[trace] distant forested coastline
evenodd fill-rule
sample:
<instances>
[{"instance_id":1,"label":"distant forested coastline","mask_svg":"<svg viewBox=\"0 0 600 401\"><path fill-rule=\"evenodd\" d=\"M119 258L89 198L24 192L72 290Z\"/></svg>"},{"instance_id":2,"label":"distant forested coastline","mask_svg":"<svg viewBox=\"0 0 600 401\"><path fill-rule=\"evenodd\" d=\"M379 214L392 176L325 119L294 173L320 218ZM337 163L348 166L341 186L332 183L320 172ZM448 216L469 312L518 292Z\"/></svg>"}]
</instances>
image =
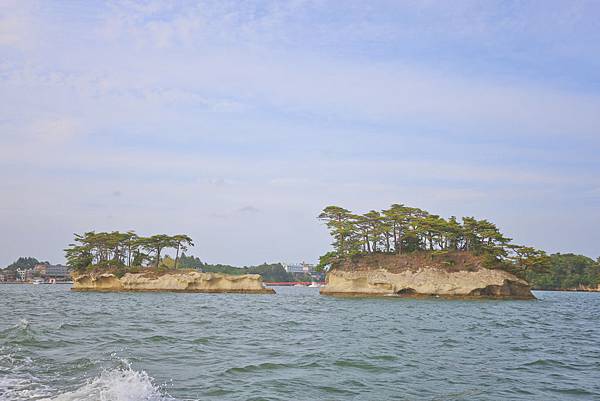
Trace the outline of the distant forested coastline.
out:
<instances>
[{"instance_id":1,"label":"distant forested coastline","mask_svg":"<svg viewBox=\"0 0 600 401\"><path fill-rule=\"evenodd\" d=\"M577 290L598 289L600 284L600 258L595 260L586 256L569 253L567 254L556 253L549 256L549 261L546 271L531 271L526 274L526 280L531 284L534 289L549 290Z\"/></svg>"},{"instance_id":2,"label":"distant forested coastline","mask_svg":"<svg viewBox=\"0 0 600 401\"><path fill-rule=\"evenodd\" d=\"M237 275L244 274L260 274L265 282L282 282L303 281L307 282L315 280L310 275L306 274L293 273L287 272L281 263L264 263L260 265L239 267L221 264L210 264L202 262L200 258L183 254L180 259L180 267L185 268L200 269L205 272L213 272Z\"/></svg>"}]
</instances>

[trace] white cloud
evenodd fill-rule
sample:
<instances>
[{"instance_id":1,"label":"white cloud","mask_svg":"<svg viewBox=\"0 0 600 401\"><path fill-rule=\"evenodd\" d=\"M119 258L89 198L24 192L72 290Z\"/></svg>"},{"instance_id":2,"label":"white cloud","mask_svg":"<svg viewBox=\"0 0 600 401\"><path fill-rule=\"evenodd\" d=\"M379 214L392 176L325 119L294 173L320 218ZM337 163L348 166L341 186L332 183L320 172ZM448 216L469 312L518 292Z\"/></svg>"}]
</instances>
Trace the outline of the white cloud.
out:
<instances>
[{"instance_id":1,"label":"white cloud","mask_svg":"<svg viewBox=\"0 0 600 401\"><path fill-rule=\"evenodd\" d=\"M49 143L54 144L67 142L77 135L80 131L80 127L78 123L75 119L67 117L60 117L36 122L31 125L30 131L34 140L39 140L44 146Z\"/></svg>"},{"instance_id":2,"label":"white cloud","mask_svg":"<svg viewBox=\"0 0 600 401\"><path fill-rule=\"evenodd\" d=\"M392 202L406 202L444 214L472 214L493 218L539 207L549 216L593 197L584 189L599 187L597 159L600 97L593 88L584 93L510 74L472 75L469 62L464 70L444 67L426 58L380 56L374 49L386 42L394 55L408 41L433 41L450 26L464 29L448 32L449 40L486 40L504 42L497 34L505 30L533 35L544 27L530 27L503 15L495 27L493 13L486 6L442 6L438 3L402 4L421 21L441 23L416 27L392 4L388 20L367 19L380 9L360 3L345 5L297 2L241 3L214 1L179 8L177 2L121 2L89 11L54 3L29 10L14 2L0 9L0 52L4 59L0 64L0 177L2 181L0 218L11 233L26 219L38 219L27 229L51 240L43 248L56 259L72 232L93 228L191 232L207 246L201 252L216 261L244 263L315 257L329 244L325 233L313 218L324 205L336 202L357 210L383 207ZM361 40L369 45L349 53L337 49ZM16 241L5 251L14 257L25 251ZM330 18L339 6L351 17ZM490 51L499 49L499 43L489 43ZM581 213L593 211L590 205L581 207ZM56 225L62 234L48 235ZM240 251L231 256L232 243ZM572 237L573 247L583 238Z\"/></svg>"},{"instance_id":3,"label":"white cloud","mask_svg":"<svg viewBox=\"0 0 600 401\"><path fill-rule=\"evenodd\" d=\"M38 11L35 2L31 2L16 0L2 0L0 3L0 51L3 46L18 50L28 50L32 48L37 32L35 21Z\"/></svg>"}]
</instances>

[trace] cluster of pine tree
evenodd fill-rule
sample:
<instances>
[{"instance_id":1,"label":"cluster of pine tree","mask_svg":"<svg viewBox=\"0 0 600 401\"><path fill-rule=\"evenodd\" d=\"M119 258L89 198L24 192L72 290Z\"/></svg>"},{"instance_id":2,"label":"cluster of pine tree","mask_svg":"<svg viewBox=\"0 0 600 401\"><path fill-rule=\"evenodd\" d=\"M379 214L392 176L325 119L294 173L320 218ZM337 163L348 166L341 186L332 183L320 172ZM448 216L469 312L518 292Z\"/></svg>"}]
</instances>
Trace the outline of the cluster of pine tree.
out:
<instances>
[{"instance_id":1,"label":"cluster of pine tree","mask_svg":"<svg viewBox=\"0 0 600 401\"><path fill-rule=\"evenodd\" d=\"M157 268L161 259L161 253L168 248L176 249L175 269L179 258L179 253L187 250L189 246L194 246L191 238L184 234L170 236L164 234L160 234L147 237L139 236L134 231L122 232L117 231L109 232L96 232L92 231L82 234L75 234L75 242L65 249L67 264L78 271L91 267L108 268L124 268L139 267L151 262Z\"/></svg>"},{"instance_id":2,"label":"cluster of pine tree","mask_svg":"<svg viewBox=\"0 0 600 401\"><path fill-rule=\"evenodd\" d=\"M372 210L364 214L357 214L338 206L327 206L318 217L329 229L334 241L332 244L335 249L321 257L320 265L324 266L342 258L369 253L401 253L419 251L442 253L446 251L469 251L479 255L485 255L489 261L500 263L509 263L524 270L530 268L542 268L547 262L547 256L544 252L528 247L512 244L512 239L503 235L495 224L487 220L479 220L473 217L463 217L461 222L454 216L447 219L421 209L400 204L393 204L390 208L379 211Z\"/></svg>"}]
</instances>

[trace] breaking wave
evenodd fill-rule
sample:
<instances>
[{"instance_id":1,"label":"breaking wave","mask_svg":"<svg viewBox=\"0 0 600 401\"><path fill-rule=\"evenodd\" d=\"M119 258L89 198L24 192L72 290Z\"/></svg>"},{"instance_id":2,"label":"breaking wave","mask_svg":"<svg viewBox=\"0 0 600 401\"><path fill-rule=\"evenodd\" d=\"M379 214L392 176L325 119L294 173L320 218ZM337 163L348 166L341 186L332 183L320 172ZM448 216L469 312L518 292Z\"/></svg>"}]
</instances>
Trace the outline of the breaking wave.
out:
<instances>
[{"instance_id":1,"label":"breaking wave","mask_svg":"<svg viewBox=\"0 0 600 401\"><path fill-rule=\"evenodd\" d=\"M121 366L111 369L104 370L99 376L92 379L76 390L58 395L58 396L45 399L55 401L71 401L88 400L111 401L152 401L175 400L169 396L165 395L161 392L160 388L148 374L144 371L137 371L132 368L130 363L125 360L121 360Z\"/></svg>"},{"instance_id":2,"label":"breaking wave","mask_svg":"<svg viewBox=\"0 0 600 401\"><path fill-rule=\"evenodd\" d=\"M2 362L8 362L17 368L15 373L7 375L0 375L0 401L34 400L55 401L80 401L84 400L95 401L174 401L175 399L163 393L160 388L146 372L134 370L126 360L121 360L118 366L111 369L105 369L100 374L74 390L57 394L60 390L54 389L46 385L38 378L23 371L24 363L13 363L11 355L3 355ZM30 360L25 363L31 365Z\"/></svg>"}]
</instances>

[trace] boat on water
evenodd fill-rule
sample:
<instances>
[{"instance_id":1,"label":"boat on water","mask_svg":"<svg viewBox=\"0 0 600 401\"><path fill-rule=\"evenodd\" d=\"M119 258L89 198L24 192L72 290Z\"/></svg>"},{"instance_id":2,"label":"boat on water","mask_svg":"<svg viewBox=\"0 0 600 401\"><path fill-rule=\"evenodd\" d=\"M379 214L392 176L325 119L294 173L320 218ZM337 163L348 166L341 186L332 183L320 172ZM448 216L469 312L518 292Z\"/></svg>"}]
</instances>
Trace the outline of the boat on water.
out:
<instances>
[{"instance_id":1,"label":"boat on water","mask_svg":"<svg viewBox=\"0 0 600 401\"><path fill-rule=\"evenodd\" d=\"M43 280L39 279L34 279L32 282L32 284L36 285L43 284L44 282Z\"/></svg>"},{"instance_id":2,"label":"boat on water","mask_svg":"<svg viewBox=\"0 0 600 401\"><path fill-rule=\"evenodd\" d=\"M316 282L311 282L311 284L307 286L311 288L320 288L322 285L320 283Z\"/></svg>"}]
</instances>

